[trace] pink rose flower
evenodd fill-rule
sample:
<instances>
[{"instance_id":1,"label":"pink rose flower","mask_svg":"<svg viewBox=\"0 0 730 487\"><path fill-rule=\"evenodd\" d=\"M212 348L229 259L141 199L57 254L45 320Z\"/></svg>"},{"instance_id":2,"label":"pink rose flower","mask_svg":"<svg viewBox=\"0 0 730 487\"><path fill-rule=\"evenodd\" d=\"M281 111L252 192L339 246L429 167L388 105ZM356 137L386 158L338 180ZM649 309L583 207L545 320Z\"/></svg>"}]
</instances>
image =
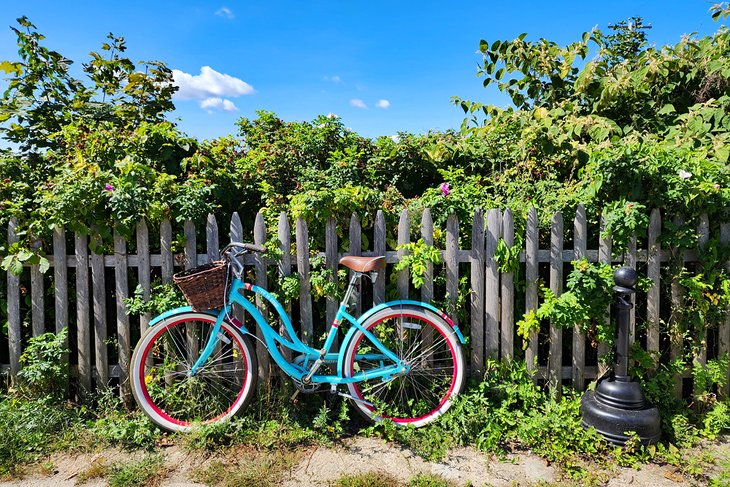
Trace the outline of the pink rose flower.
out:
<instances>
[{"instance_id":1,"label":"pink rose flower","mask_svg":"<svg viewBox=\"0 0 730 487\"><path fill-rule=\"evenodd\" d=\"M440 190L442 194L444 197L448 195L450 192L450 187L448 183L442 183L440 186Z\"/></svg>"}]
</instances>

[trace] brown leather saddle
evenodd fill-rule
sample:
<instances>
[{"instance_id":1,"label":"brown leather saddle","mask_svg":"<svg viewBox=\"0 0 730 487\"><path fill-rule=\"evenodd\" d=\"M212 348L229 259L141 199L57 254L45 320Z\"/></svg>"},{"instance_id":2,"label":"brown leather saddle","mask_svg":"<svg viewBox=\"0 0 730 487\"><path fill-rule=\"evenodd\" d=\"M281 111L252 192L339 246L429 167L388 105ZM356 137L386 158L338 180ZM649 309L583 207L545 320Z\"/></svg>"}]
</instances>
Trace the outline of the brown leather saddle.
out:
<instances>
[{"instance_id":1,"label":"brown leather saddle","mask_svg":"<svg viewBox=\"0 0 730 487\"><path fill-rule=\"evenodd\" d=\"M379 269L385 266L386 260L384 256L369 257L359 256L345 256L340 259L339 263L344 266L356 272L364 273Z\"/></svg>"}]
</instances>

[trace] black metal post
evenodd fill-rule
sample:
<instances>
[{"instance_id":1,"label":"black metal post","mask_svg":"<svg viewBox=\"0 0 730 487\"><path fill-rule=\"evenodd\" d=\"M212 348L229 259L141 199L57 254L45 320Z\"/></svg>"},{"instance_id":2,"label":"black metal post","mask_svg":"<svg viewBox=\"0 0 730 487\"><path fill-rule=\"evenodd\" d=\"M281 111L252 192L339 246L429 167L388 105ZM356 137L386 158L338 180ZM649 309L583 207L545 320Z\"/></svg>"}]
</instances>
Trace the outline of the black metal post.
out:
<instances>
[{"instance_id":1,"label":"black metal post","mask_svg":"<svg viewBox=\"0 0 730 487\"><path fill-rule=\"evenodd\" d=\"M643 445L657 442L661 435L659 412L657 408L647 405L640 384L632 380L628 373L629 332L630 311L633 307L631 299L638 276L635 270L627 267L616 269L614 276L615 288L614 309L617 327L616 360L613 376L600 382L594 391L585 392L581 405L582 421L583 427L593 427L608 441L622 446L628 439L627 432L636 432Z\"/></svg>"}]
</instances>

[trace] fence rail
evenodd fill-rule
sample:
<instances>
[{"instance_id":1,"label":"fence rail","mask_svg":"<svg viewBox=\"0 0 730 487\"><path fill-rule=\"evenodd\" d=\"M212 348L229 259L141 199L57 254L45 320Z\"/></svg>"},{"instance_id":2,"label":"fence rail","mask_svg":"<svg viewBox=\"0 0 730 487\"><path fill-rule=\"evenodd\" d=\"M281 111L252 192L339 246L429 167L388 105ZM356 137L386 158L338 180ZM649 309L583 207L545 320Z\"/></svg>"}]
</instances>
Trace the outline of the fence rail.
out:
<instances>
[{"instance_id":1,"label":"fence rail","mask_svg":"<svg viewBox=\"0 0 730 487\"><path fill-rule=\"evenodd\" d=\"M152 316L127 317L123 300L130 296L130 278L141 287L144 300L150 297L153 274L169 283L175 268L190 268L219 258L221 240L267 242L267 230L262 213L257 214L252 235L245 235L238 213L233 215L223 239L215 216L209 215L204 229L205 243L198 246L196 227L188 220L182 228L185 242L182 252L174 253L172 224L165 220L159 227L159 252L150 252L149 227L143 220L136 226L136 253L128 254L126 239L114 232L112 256L94 253L102 241L98 233L73 235L74 248L72 254L67 253L67 233L59 227L53 233L53 251L47 256L53 269L45 277L37 265L29 267L23 282L30 282L30 306L21 306L21 296L28 293L20 279L7 272L8 343L0 343L0 357L7 356L8 363L0 366L15 376L19 370L19 358L28 336L69 327L72 352L70 359L79 384L84 389L107 386L112 378L119 380L122 397L129 398L129 362L134 342L144 331ZM669 284L669 303L661 299L661 266L678 256L685 264L698 261L695 251L660 248L661 212L653 209L647 235L638 236L647 248L638 250L636 236L623 256L612 257L612 240L601 233L597 249L589 249L587 213L581 204L570 223L559 212L552 217L547 249L539 249L540 233L536 208L529 209L524 227L524 246L519 256L521 264L520 276L500 271L495 258L500 238L510 247L515 242L515 218L510 210L476 210L471 222L460 222L454 214L448 217L445 227L445 245L442 251L444 286L434 286L434 273L440 272L429 263L421 290L411 288L407 269L395 276L397 295L402 299L410 297L428 301L439 299L453 310L457 305L461 274L469 279L468 322L460 325L469 330L470 374L482 374L487 357L511 361L521 344L515 337L515 321L525 313L536 310L540 302L538 282L542 277L557 296L563 291L565 263L584 258L592 262L621 263L635 268L641 263L642 272L651 282L639 320L646 328L641 337L648 351L658 352L668 339L671 359L681 354L681 342L661 330L662 317L676 318L665 306L678 307L682 301L682 288L676 280ZM606 353L606 347L600 343L596 352L577 326L567 331L551 324L545 333L531 333L524 357L537 378L546 380L553 388L567 381L580 391L600 373L595 357ZM293 240L289 218L283 212L279 217L276 236L282 256L275 260L247 254L243 263L253 269L256 285L267 286L267 270L275 266L280 276L299 275L300 289L298 301L289 305L286 312L295 317L302 340L311 342L316 333L310 277L311 257L307 222L295 220ZM344 255L386 255L386 263L395 264L405 255L403 249L387 249L385 216L380 210L375 217L370 250L361 248L363 231L359 217L353 214L346 230L350 247L346 253L339 248L336 219L325 221L325 249L317 255L325 257L331 280L337 281L337 261ZM413 215L403 209L395 232L398 246L422 238L427 245L434 244L434 226L430 210L423 211L417 236L411 233ZM368 303L364 292L355 296L357 312L385 301L386 278L375 281ZM730 353L730 318L719 327L710 357ZM697 231L700 250L708 242L710 225L706 216L702 217ZM268 374L269 357L259 342L257 351L262 376ZM327 323L332 321L338 305L334 297L326 297L325 310ZM470 248L460 248L460 226L470 225ZM53 320L47 319L45 297L50 284L53 291ZM730 242L730 223L720 225L720 241ZM637 338L637 315L635 309L630 320L631 340ZM8 243L17 242L14 220L8 225ZM524 278L524 296L518 296L515 285L519 276ZM706 347L696 357L701 364L709 358ZM682 383L678 378L676 393L681 394ZM565 249L566 233L573 246ZM570 357L562 357L569 343Z\"/></svg>"}]
</instances>

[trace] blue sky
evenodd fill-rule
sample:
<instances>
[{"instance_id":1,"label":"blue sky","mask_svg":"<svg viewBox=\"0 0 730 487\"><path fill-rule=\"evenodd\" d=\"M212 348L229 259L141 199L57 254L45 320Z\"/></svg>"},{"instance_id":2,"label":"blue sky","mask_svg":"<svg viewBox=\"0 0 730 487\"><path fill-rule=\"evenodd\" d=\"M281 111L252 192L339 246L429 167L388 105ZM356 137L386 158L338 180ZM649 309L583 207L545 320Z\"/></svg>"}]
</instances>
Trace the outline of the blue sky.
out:
<instances>
[{"instance_id":1,"label":"blue sky","mask_svg":"<svg viewBox=\"0 0 730 487\"><path fill-rule=\"evenodd\" d=\"M364 136L392 135L399 131L417 132L458 128L464 115L450 102L452 96L493 103L507 103L498 93L483 88L475 73L481 57L477 52L479 40L511 39L526 31L531 39L544 37L563 44L578 39L582 32L637 15L653 26L648 37L657 45L677 42L686 33L710 34L718 28L707 11L714 2L705 0L580 2L576 1L470 2L327 1L281 0L276 2L127 0L123 2L0 0L0 59L17 60L16 39L8 27L25 14L47 38L47 46L75 61L78 70L109 32L126 37L129 57L134 60L162 60L175 71L181 87L173 117L184 132L201 139L236 133L235 121L240 117L254 118L256 109L272 110L286 120L311 120L319 114L337 113L348 127Z\"/></svg>"}]
</instances>

